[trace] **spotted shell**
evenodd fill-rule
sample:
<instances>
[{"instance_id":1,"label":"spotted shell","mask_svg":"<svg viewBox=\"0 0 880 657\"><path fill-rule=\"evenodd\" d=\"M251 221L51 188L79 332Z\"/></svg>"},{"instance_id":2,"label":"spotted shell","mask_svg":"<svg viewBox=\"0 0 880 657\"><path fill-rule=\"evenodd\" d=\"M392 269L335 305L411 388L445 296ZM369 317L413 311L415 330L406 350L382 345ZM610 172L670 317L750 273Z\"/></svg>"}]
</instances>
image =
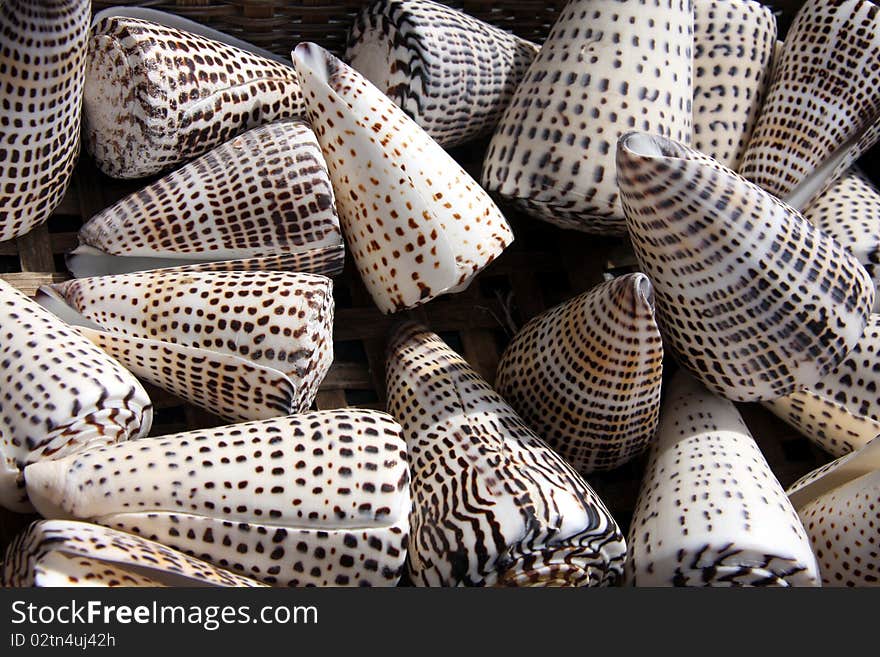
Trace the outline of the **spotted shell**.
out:
<instances>
[{"instance_id":1,"label":"spotted shell","mask_svg":"<svg viewBox=\"0 0 880 657\"><path fill-rule=\"evenodd\" d=\"M0 96L0 242L21 236L45 221L60 202L68 186L79 151L80 125L80 106L83 94L86 48L91 4L86 0L5 0L0 7L0 74L4 82Z\"/></svg>"},{"instance_id":2,"label":"spotted shell","mask_svg":"<svg viewBox=\"0 0 880 657\"><path fill-rule=\"evenodd\" d=\"M255 128L230 140L188 164L93 216L79 231L80 246L68 259L68 266L77 277L114 274L145 269L207 263L215 269L236 269L252 263L255 269L276 267L281 257L289 270L334 275L342 271L344 248L332 190L323 157L314 135L304 122L289 120Z\"/></svg>"},{"instance_id":3,"label":"spotted shell","mask_svg":"<svg viewBox=\"0 0 880 657\"><path fill-rule=\"evenodd\" d=\"M388 409L401 423L410 453L413 501L409 565L412 582L422 586L451 585L585 586L615 584L621 575L625 543L616 523L589 485L522 422L498 394L435 334L410 323L399 328L387 348Z\"/></svg>"},{"instance_id":4,"label":"spotted shell","mask_svg":"<svg viewBox=\"0 0 880 657\"><path fill-rule=\"evenodd\" d=\"M18 512L32 511L22 480L22 471L29 463L62 457L89 445L111 443L147 435L152 425L152 404L144 389L130 373L70 327L0 279L0 326L3 330L0 345L0 370L4 376L0 384L0 505Z\"/></svg>"},{"instance_id":5,"label":"spotted shell","mask_svg":"<svg viewBox=\"0 0 880 657\"><path fill-rule=\"evenodd\" d=\"M496 378L496 388L530 427L581 473L618 467L644 451L655 434L659 415L663 352L661 335L655 320L651 282L642 274L632 274L605 283L533 319L514 338L502 356Z\"/></svg>"},{"instance_id":6,"label":"spotted shell","mask_svg":"<svg viewBox=\"0 0 880 657\"><path fill-rule=\"evenodd\" d=\"M82 522L62 520L46 520L33 523L8 546L0 575L0 585L10 587L132 587L191 586L253 587L262 585L255 580L235 574L138 536L101 526Z\"/></svg>"},{"instance_id":7,"label":"spotted shell","mask_svg":"<svg viewBox=\"0 0 880 657\"><path fill-rule=\"evenodd\" d=\"M56 461L34 464L25 471L26 484L38 511L46 517L88 520L153 540L232 571L271 584L294 586L311 585L395 585L405 562L410 502L406 449L398 423L382 412L354 409L309 413L154 438L87 450Z\"/></svg>"},{"instance_id":8,"label":"spotted shell","mask_svg":"<svg viewBox=\"0 0 880 657\"><path fill-rule=\"evenodd\" d=\"M626 229L615 176L615 146L620 135L635 129L689 142L692 131L692 96L693 9L691 0L639 0L631 3L617 0L570 0L555 22L548 37L517 90L494 135L487 152L482 173L482 185L536 217L562 227L596 233L624 234Z\"/></svg>"},{"instance_id":9,"label":"spotted shell","mask_svg":"<svg viewBox=\"0 0 880 657\"><path fill-rule=\"evenodd\" d=\"M137 178L163 172L186 160L204 153L250 127L303 113L302 98L294 71L281 63L221 42L151 21L121 16L97 16L90 35L84 99L85 145L102 172L117 178Z\"/></svg>"},{"instance_id":10,"label":"spotted shell","mask_svg":"<svg viewBox=\"0 0 880 657\"><path fill-rule=\"evenodd\" d=\"M668 345L680 362L714 392L734 401L756 401L774 399L818 382L855 347L864 330L875 296L869 275L851 254L808 222L795 210L705 155L672 141L640 133L632 133L621 139L618 150L618 174L629 232L639 263L654 285L658 322Z\"/></svg>"},{"instance_id":11,"label":"spotted shell","mask_svg":"<svg viewBox=\"0 0 880 657\"><path fill-rule=\"evenodd\" d=\"M679 371L671 380L661 416L660 426L642 484L630 531L626 567L627 581L636 586L816 586L820 582L816 562L798 516L733 404L711 394L684 371Z\"/></svg>"},{"instance_id":12,"label":"spotted shell","mask_svg":"<svg viewBox=\"0 0 880 657\"><path fill-rule=\"evenodd\" d=\"M514 239L510 227L492 200L468 174L408 116L358 73L315 44L302 43L293 54L310 119L328 165L344 233L356 265L377 306L386 314L423 304L439 295L460 291Z\"/></svg>"},{"instance_id":13,"label":"spotted shell","mask_svg":"<svg viewBox=\"0 0 880 657\"><path fill-rule=\"evenodd\" d=\"M445 147L455 146L491 131L496 126L516 87L538 51L538 46L461 12L429 0L377 0L365 6L356 18L349 36L345 60L400 107L435 140Z\"/></svg>"}]
</instances>

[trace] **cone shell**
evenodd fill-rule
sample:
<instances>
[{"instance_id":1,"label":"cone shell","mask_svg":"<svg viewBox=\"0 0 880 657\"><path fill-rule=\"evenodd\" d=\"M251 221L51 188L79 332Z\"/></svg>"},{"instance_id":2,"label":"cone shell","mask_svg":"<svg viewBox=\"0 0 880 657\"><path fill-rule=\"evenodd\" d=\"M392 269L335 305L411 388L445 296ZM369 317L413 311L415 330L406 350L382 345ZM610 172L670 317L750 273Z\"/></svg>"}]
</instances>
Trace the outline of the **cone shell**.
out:
<instances>
[{"instance_id":1,"label":"cone shell","mask_svg":"<svg viewBox=\"0 0 880 657\"><path fill-rule=\"evenodd\" d=\"M625 224L616 181L614 151L618 138L633 128L687 142L692 134L692 86L693 10L691 0L656 0L650 3L615 0L570 0L559 16L536 59L526 73L498 127L487 152L482 177L484 187L518 204L528 213L562 227L597 233L624 234Z\"/></svg>"},{"instance_id":2,"label":"cone shell","mask_svg":"<svg viewBox=\"0 0 880 657\"><path fill-rule=\"evenodd\" d=\"M358 14L349 37L345 60L400 107L435 140L445 147L455 146L490 131L497 125L519 82L538 51L538 46L461 12L429 0L380 0L369 4Z\"/></svg>"},{"instance_id":3,"label":"cone shell","mask_svg":"<svg viewBox=\"0 0 880 657\"><path fill-rule=\"evenodd\" d=\"M250 127L303 113L302 99L293 69L280 63L218 41L149 21L121 16L109 16L96 20L90 37L84 103L86 146L102 172L117 178L139 178L165 171L186 160L204 153Z\"/></svg>"},{"instance_id":4,"label":"cone shell","mask_svg":"<svg viewBox=\"0 0 880 657\"><path fill-rule=\"evenodd\" d=\"M634 132L621 140L618 150L618 173L629 233L640 265L654 284L658 321L665 338L678 360L710 389L733 401L753 401L774 399L818 382L854 348L864 330L875 297L869 276L850 253L814 227L796 211L708 157L672 141Z\"/></svg>"},{"instance_id":5,"label":"cone shell","mask_svg":"<svg viewBox=\"0 0 880 657\"><path fill-rule=\"evenodd\" d=\"M7 587L120 587L201 586L244 587L260 586L260 582L230 572L143 538L98 525L73 521L50 520L35 522L8 546L0 575L0 585Z\"/></svg>"},{"instance_id":6,"label":"cone shell","mask_svg":"<svg viewBox=\"0 0 880 657\"><path fill-rule=\"evenodd\" d=\"M503 399L436 335L419 326L404 324L390 341L387 366L388 409L401 422L410 453L413 502L409 564L412 582L421 586L460 585L590 586L615 584L621 573L625 544L617 524L588 484L523 423Z\"/></svg>"},{"instance_id":7,"label":"cone shell","mask_svg":"<svg viewBox=\"0 0 880 657\"><path fill-rule=\"evenodd\" d=\"M659 433L648 464L631 525L626 570L629 583L639 586L818 586L818 570L806 534L792 506L732 403L712 395L682 370L671 381L661 417Z\"/></svg>"},{"instance_id":8,"label":"cone shell","mask_svg":"<svg viewBox=\"0 0 880 657\"><path fill-rule=\"evenodd\" d=\"M312 125L327 161L344 232L357 267L377 306L386 314L420 305L439 295L464 289L475 275L498 256L513 239L509 225L489 197L448 154L394 104L355 71L315 44L299 44L293 55Z\"/></svg>"},{"instance_id":9,"label":"cone shell","mask_svg":"<svg viewBox=\"0 0 880 657\"><path fill-rule=\"evenodd\" d=\"M106 526L139 535L271 585L395 585L405 560L410 504L406 450L398 424L386 414L368 410L348 409L311 413L166 436L80 452L43 467L29 468L24 476L37 508L45 517L90 520Z\"/></svg>"},{"instance_id":10,"label":"cone shell","mask_svg":"<svg viewBox=\"0 0 880 657\"><path fill-rule=\"evenodd\" d=\"M21 236L45 221L60 202L68 186L79 151L80 109L83 94L86 48L91 3L86 0L5 0L0 8L0 69L3 81L0 127L0 242Z\"/></svg>"},{"instance_id":11,"label":"cone shell","mask_svg":"<svg viewBox=\"0 0 880 657\"><path fill-rule=\"evenodd\" d=\"M530 427L581 473L618 467L646 449L656 431L659 412L663 353L661 336L654 317L653 296L650 280L642 274L632 274L603 284L533 319L514 338L503 354L496 378L496 388Z\"/></svg>"}]
</instances>

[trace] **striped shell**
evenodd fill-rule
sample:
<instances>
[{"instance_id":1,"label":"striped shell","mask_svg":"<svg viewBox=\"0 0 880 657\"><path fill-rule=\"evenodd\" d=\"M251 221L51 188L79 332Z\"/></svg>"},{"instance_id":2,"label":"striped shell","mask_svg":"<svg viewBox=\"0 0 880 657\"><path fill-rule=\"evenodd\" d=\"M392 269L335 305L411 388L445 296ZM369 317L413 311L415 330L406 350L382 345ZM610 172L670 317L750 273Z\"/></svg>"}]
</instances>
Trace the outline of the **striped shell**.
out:
<instances>
[{"instance_id":1,"label":"striped shell","mask_svg":"<svg viewBox=\"0 0 880 657\"><path fill-rule=\"evenodd\" d=\"M307 124L295 119L258 127L238 136L95 215L79 231L80 246L67 261L76 276L91 276L208 262L218 269L246 268L249 263L275 268L280 257L288 270L334 275L342 270L344 248L329 178L320 148Z\"/></svg>"},{"instance_id":2,"label":"striped shell","mask_svg":"<svg viewBox=\"0 0 880 657\"><path fill-rule=\"evenodd\" d=\"M146 392L131 374L74 330L0 279L0 326L3 330L0 345L0 432L0 505L22 513L33 510L23 489L22 472L25 466L38 461L62 457L87 445L112 443L146 435L151 428L153 407Z\"/></svg>"},{"instance_id":3,"label":"striped shell","mask_svg":"<svg viewBox=\"0 0 880 657\"><path fill-rule=\"evenodd\" d=\"M86 0L4 0L0 5L0 179L0 242L21 236L45 221L60 202L68 186L79 151L80 127L80 109L83 92L87 35L89 27L90 3Z\"/></svg>"},{"instance_id":4,"label":"striped shell","mask_svg":"<svg viewBox=\"0 0 880 657\"><path fill-rule=\"evenodd\" d=\"M143 538L105 527L76 521L50 520L34 522L8 546L0 575L0 585L7 587L115 587L202 586L247 587L260 586L259 582L230 572Z\"/></svg>"},{"instance_id":5,"label":"striped shell","mask_svg":"<svg viewBox=\"0 0 880 657\"><path fill-rule=\"evenodd\" d=\"M356 18L349 36L345 60L400 107L435 140L445 147L455 146L493 130L510 101L516 87L538 51L537 46L459 11L428 0L377 0L365 6Z\"/></svg>"},{"instance_id":6,"label":"striped shell","mask_svg":"<svg viewBox=\"0 0 880 657\"><path fill-rule=\"evenodd\" d=\"M621 134L636 129L689 142L692 131L692 79L693 17L692 0L570 0L558 17L533 64L526 73L496 131L485 157L482 178L485 188L521 206L527 213L562 227L597 233L623 234L626 230L615 175L615 146Z\"/></svg>"},{"instance_id":7,"label":"striped shell","mask_svg":"<svg viewBox=\"0 0 880 657\"><path fill-rule=\"evenodd\" d=\"M631 239L640 264L654 285L658 321L667 343L680 362L714 392L735 401L771 400L818 382L854 348L865 327L875 297L869 276L850 253L810 224L799 213L710 158L672 141L634 132L621 140L618 150L618 176Z\"/></svg>"},{"instance_id":8,"label":"striped shell","mask_svg":"<svg viewBox=\"0 0 880 657\"><path fill-rule=\"evenodd\" d=\"M637 586L818 586L818 569L803 527L761 452L732 403L712 395L686 373L680 370L670 383L661 418L658 439L653 448L632 521L626 567L628 582Z\"/></svg>"},{"instance_id":9,"label":"striped shell","mask_svg":"<svg viewBox=\"0 0 880 657\"><path fill-rule=\"evenodd\" d=\"M651 282L642 274L632 274L607 282L531 320L514 338L505 351L499 364L495 387L529 426L581 473L616 468L644 451L655 434L659 415L663 352L661 336L655 320Z\"/></svg>"},{"instance_id":10,"label":"striped shell","mask_svg":"<svg viewBox=\"0 0 880 657\"><path fill-rule=\"evenodd\" d=\"M165 171L188 159L202 154L249 128L278 119L302 115L303 104L295 74L289 66L206 37L141 19L110 15L96 18L90 38L84 100L85 144L103 173L118 178L138 178Z\"/></svg>"},{"instance_id":11,"label":"striped shell","mask_svg":"<svg viewBox=\"0 0 880 657\"><path fill-rule=\"evenodd\" d=\"M521 421L503 399L436 335L419 326L405 325L392 338L387 353L388 410L400 421L409 448L413 497L409 567L413 583L424 586L449 585L585 586L615 584L621 575L625 544L617 524L588 484Z\"/></svg>"},{"instance_id":12,"label":"striped shell","mask_svg":"<svg viewBox=\"0 0 880 657\"><path fill-rule=\"evenodd\" d=\"M61 460L36 464L25 471L26 484L39 512L47 518L71 518L88 520L153 540L232 571L276 585L395 585L405 561L410 503L406 450L398 425L387 414L354 408L305 414L134 441L73 454Z\"/></svg>"},{"instance_id":13,"label":"striped shell","mask_svg":"<svg viewBox=\"0 0 880 657\"><path fill-rule=\"evenodd\" d=\"M304 43L298 46L293 55L308 109L309 116L328 165L343 229L356 265L377 306L386 314L420 305L441 294L460 291L514 239L510 227L491 199L446 152L384 95L352 69L316 45Z\"/></svg>"}]
</instances>

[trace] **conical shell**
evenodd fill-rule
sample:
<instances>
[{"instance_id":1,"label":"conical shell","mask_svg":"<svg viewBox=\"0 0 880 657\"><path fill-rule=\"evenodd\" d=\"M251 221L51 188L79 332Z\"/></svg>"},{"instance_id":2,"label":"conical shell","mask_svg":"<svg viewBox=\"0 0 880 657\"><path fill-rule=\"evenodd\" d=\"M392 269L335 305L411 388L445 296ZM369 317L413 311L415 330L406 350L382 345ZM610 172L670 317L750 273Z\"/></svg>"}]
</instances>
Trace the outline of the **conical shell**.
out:
<instances>
[{"instance_id":1,"label":"conical shell","mask_svg":"<svg viewBox=\"0 0 880 657\"><path fill-rule=\"evenodd\" d=\"M514 338L505 351L499 364L495 387L530 427L581 473L618 467L646 449L656 431L659 413L663 355L662 340L654 315L652 286L644 274L632 274L607 282L531 320Z\"/></svg>"},{"instance_id":2,"label":"conical shell","mask_svg":"<svg viewBox=\"0 0 880 657\"><path fill-rule=\"evenodd\" d=\"M692 132L693 0L656 0L650 3L619 0L571 0L562 10L542 48L520 84L493 137L484 162L482 181L487 189L520 205L527 213L562 227L597 233L623 234L626 230L615 174L615 146L620 135L635 129L689 142Z\"/></svg>"},{"instance_id":3,"label":"conical shell","mask_svg":"<svg viewBox=\"0 0 880 657\"><path fill-rule=\"evenodd\" d=\"M80 115L85 73L86 46L89 26L90 4L87 0L5 0L0 8L0 76L3 80L0 101L0 242L21 236L45 221L60 202L67 188L79 153Z\"/></svg>"},{"instance_id":4,"label":"conical shell","mask_svg":"<svg viewBox=\"0 0 880 657\"><path fill-rule=\"evenodd\" d=\"M777 41L776 19L771 9L754 0L694 0L694 66L693 147L731 169L738 169L756 123L764 98Z\"/></svg>"},{"instance_id":5,"label":"conical shell","mask_svg":"<svg viewBox=\"0 0 880 657\"><path fill-rule=\"evenodd\" d=\"M855 258L829 237L812 226L798 212L710 158L672 141L634 132L621 139L618 150L618 174L630 237L640 264L654 285L658 321L667 343L681 363L713 391L731 400L753 401L774 399L818 382L854 348L864 330L875 297L870 278Z\"/></svg>"},{"instance_id":6,"label":"conical shell","mask_svg":"<svg viewBox=\"0 0 880 657\"><path fill-rule=\"evenodd\" d=\"M117 178L138 178L165 171L186 160L204 153L250 127L303 114L303 103L294 71L281 63L218 41L146 20L111 15L96 18L89 41L89 52L83 109L84 113L86 146L102 172Z\"/></svg>"},{"instance_id":7,"label":"conical shell","mask_svg":"<svg viewBox=\"0 0 880 657\"><path fill-rule=\"evenodd\" d=\"M190 586L254 587L262 585L255 580L238 575L144 538L105 527L76 521L50 520L35 522L7 547L0 578L0 585L7 587L123 587Z\"/></svg>"},{"instance_id":8,"label":"conical shell","mask_svg":"<svg viewBox=\"0 0 880 657\"><path fill-rule=\"evenodd\" d=\"M628 582L637 586L817 586L819 578L816 561L799 518L733 404L711 394L682 370L671 381L661 417L659 433L648 464L631 525L626 568Z\"/></svg>"},{"instance_id":9,"label":"conical shell","mask_svg":"<svg viewBox=\"0 0 880 657\"><path fill-rule=\"evenodd\" d=\"M144 389L130 373L74 330L0 279L0 325L3 337L0 343L0 367L4 375L0 383L0 506L25 513L33 509L23 488L22 471L28 463L61 457L89 445L111 443L147 435L152 425L152 405Z\"/></svg>"},{"instance_id":10,"label":"conical shell","mask_svg":"<svg viewBox=\"0 0 880 657\"><path fill-rule=\"evenodd\" d=\"M326 158L346 239L360 273L377 306L386 314L420 305L441 294L460 291L514 239L510 227L491 199L445 151L383 94L352 69L316 45L305 43L298 45L293 55L313 128Z\"/></svg>"},{"instance_id":11,"label":"conical shell","mask_svg":"<svg viewBox=\"0 0 880 657\"><path fill-rule=\"evenodd\" d=\"M399 426L386 414L368 410L348 409L311 413L172 435L88 450L51 462L51 467L29 467L24 475L36 507L45 517L83 519L139 535L270 585L396 585L405 562L410 502L406 450Z\"/></svg>"},{"instance_id":12,"label":"conical shell","mask_svg":"<svg viewBox=\"0 0 880 657\"><path fill-rule=\"evenodd\" d=\"M356 18L349 36L345 60L400 107L435 140L445 147L455 146L492 130L498 123L516 88L538 51L538 46L461 12L429 0L379 0L366 5Z\"/></svg>"},{"instance_id":13,"label":"conical shell","mask_svg":"<svg viewBox=\"0 0 880 657\"><path fill-rule=\"evenodd\" d=\"M620 577L625 544L617 524L588 484L523 423L501 397L437 336L418 325L401 326L389 345L387 363L388 409L402 424L410 455L413 503L409 563L411 578L418 585L471 585L582 586L614 584Z\"/></svg>"},{"instance_id":14,"label":"conical shell","mask_svg":"<svg viewBox=\"0 0 880 657\"><path fill-rule=\"evenodd\" d=\"M199 158L93 216L80 230L79 242L87 248L76 249L67 262L77 276L115 273L179 265L211 263L216 269L233 268L244 262L290 256L287 265L296 270L333 276L342 270L343 240L334 204L333 192L320 148L308 125L295 119L257 127L215 148ZM314 263L321 264L321 253L337 254L320 272L307 268ZM95 249L113 261L107 269L98 271L91 263L99 263Z\"/></svg>"}]
</instances>

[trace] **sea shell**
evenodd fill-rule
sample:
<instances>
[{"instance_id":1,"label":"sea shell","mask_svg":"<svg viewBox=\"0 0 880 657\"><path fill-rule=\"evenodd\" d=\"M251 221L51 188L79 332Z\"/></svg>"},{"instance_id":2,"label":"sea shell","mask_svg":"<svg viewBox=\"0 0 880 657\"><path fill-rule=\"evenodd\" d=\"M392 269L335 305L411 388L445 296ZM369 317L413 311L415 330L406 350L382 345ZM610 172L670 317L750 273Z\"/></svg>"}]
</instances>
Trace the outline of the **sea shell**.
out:
<instances>
[{"instance_id":1,"label":"sea shell","mask_svg":"<svg viewBox=\"0 0 880 657\"><path fill-rule=\"evenodd\" d=\"M617 524L588 484L521 421L503 399L436 335L417 325L401 326L388 345L387 373L389 411L401 422L410 453L413 504L408 562L412 581L418 585L460 585L582 586L615 584L621 575L625 544Z\"/></svg>"},{"instance_id":2,"label":"sea shell","mask_svg":"<svg viewBox=\"0 0 880 657\"><path fill-rule=\"evenodd\" d=\"M81 332L143 379L231 421L263 419L308 410L333 360L332 328L334 312L331 280L319 275L272 272L181 273L170 270L157 271L73 280L41 288L40 302L71 324L82 326Z\"/></svg>"},{"instance_id":3,"label":"sea shell","mask_svg":"<svg viewBox=\"0 0 880 657\"><path fill-rule=\"evenodd\" d=\"M605 283L531 320L514 338L505 351L499 364L495 387L530 427L581 473L617 468L646 449L656 431L659 412L663 354L662 339L654 317L653 294L650 280L644 274L631 274Z\"/></svg>"},{"instance_id":4,"label":"sea shell","mask_svg":"<svg viewBox=\"0 0 880 657\"><path fill-rule=\"evenodd\" d=\"M89 27L90 3L86 0L5 0L0 8L0 75L3 81L0 106L0 242L21 236L45 221L60 202L69 184L79 151L80 127L80 111L85 73L86 45Z\"/></svg>"},{"instance_id":5,"label":"sea shell","mask_svg":"<svg viewBox=\"0 0 880 657\"><path fill-rule=\"evenodd\" d=\"M303 42L293 53L309 116L328 165L344 233L358 269L377 306L386 314L420 305L441 294L462 291L478 272L500 255L513 238L509 225L491 199L469 175L409 117L358 73L316 45Z\"/></svg>"},{"instance_id":6,"label":"sea shell","mask_svg":"<svg viewBox=\"0 0 880 657\"><path fill-rule=\"evenodd\" d=\"M152 405L144 389L129 372L63 322L0 279L0 325L4 334L0 346L0 364L3 374L0 387L0 505L18 512L33 511L23 487L22 471L29 463L62 457L87 445L111 443L147 435L152 425Z\"/></svg>"},{"instance_id":7,"label":"sea shell","mask_svg":"<svg viewBox=\"0 0 880 657\"><path fill-rule=\"evenodd\" d=\"M777 41L777 27L775 17L771 9L754 0L694 0L694 55L693 147L731 169L738 169L761 109Z\"/></svg>"},{"instance_id":8,"label":"sea shell","mask_svg":"<svg viewBox=\"0 0 880 657\"><path fill-rule=\"evenodd\" d=\"M618 150L618 174L629 232L639 263L654 285L658 322L668 345L681 363L713 391L733 401L756 401L774 399L818 382L854 348L864 330L875 297L869 276L850 253L814 227L795 210L705 155L666 139L633 132L621 139Z\"/></svg>"},{"instance_id":9,"label":"sea shell","mask_svg":"<svg viewBox=\"0 0 880 657\"><path fill-rule=\"evenodd\" d=\"M632 521L626 566L627 580L637 586L816 586L819 582L818 568L806 535L791 504L733 404L713 395L682 370L671 379L661 417L658 439L653 448Z\"/></svg>"},{"instance_id":10,"label":"sea shell","mask_svg":"<svg viewBox=\"0 0 880 657\"><path fill-rule=\"evenodd\" d=\"M89 52L84 98L85 144L102 172L117 178L138 178L165 171L186 160L204 153L250 127L303 114L303 103L295 73L290 66L234 46L157 22L117 15L96 16L89 42Z\"/></svg>"},{"instance_id":11,"label":"sea shell","mask_svg":"<svg viewBox=\"0 0 880 657\"><path fill-rule=\"evenodd\" d=\"M692 131L692 85L693 13L692 0L655 0L651 3L614 0L571 0L562 10L542 48L520 84L493 137L484 162L482 181L486 189L514 202L531 215L565 228L597 233L623 234L626 229L615 174L615 146L620 135L635 129L689 142Z\"/></svg>"},{"instance_id":12,"label":"sea shell","mask_svg":"<svg viewBox=\"0 0 880 657\"><path fill-rule=\"evenodd\" d=\"M289 585L395 585L402 571L406 553L410 501L406 449L398 424L388 415L376 411L347 409L309 413L136 441L82 451L56 461L36 463L25 471L26 485L39 512L47 518L76 518L134 533L268 584Z\"/></svg>"},{"instance_id":13,"label":"sea shell","mask_svg":"<svg viewBox=\"0 0 880 657\"><path fill-rule=\"evenodd\" d=\"M400 107L435 140L446 148L457 145L493 130L510 101L516 87L538 51L538 46L461 12L429 0L377 0L365 6L356 18L349 36L345 60Z\"/></svg>"},{"instance_id":14,"label":"sea shell","mask_svg":"<svg viewBox=\"0 0 880 657\"><path fill-rule=\"evenodd\" d=\"M95 215L79 231L80 246L68 258L68 267L77 277L123 273L146 269L193 265L221 270L277 268L332 276L341 272L344 256L343 240L335 209L333 192L320 148L308 125L295 119L257 127L215 148L199 158Z\"/></svg>"},{"instance_id":15,"label":"sea shell","mask_svg":"<svg viewBox=\"0 0 880 657\"><path fill-rule=\"evenodd\" d=\"M50 520L34 522L7 547L0 574L0 587L123 587L199 586L246 587L262 586L255 580L241 576L146 539L102 526L75 521Z\"/></svg>"}]
</instances>

